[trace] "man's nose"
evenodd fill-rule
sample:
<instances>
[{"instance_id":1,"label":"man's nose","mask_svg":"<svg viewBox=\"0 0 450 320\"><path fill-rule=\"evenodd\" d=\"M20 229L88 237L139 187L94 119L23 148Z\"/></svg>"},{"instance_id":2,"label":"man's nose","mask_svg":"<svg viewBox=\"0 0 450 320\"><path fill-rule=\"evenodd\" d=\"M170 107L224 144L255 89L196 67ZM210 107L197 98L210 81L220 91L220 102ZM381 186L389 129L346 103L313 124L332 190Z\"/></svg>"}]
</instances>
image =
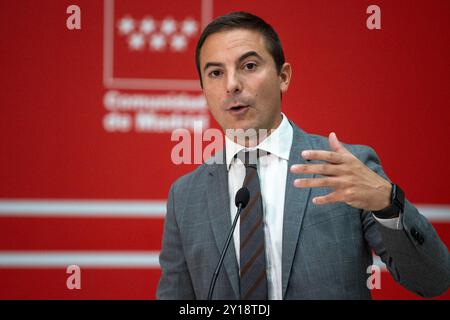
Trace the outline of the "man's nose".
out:
<instances>
[{"instance_id":1,"label":"man's nose","mask_svg":"<svg viewBox=\"0 0 450 320\"><path fill-rule=\"evenodd\" d=\"M234 72L229 72L231 73L228 73L227 81L226 86L227 84L227 93L234 94L232 93L237 93L241 91L242 91L242 84L240 79L238 75Z\"/></svg>"}]
</instances>

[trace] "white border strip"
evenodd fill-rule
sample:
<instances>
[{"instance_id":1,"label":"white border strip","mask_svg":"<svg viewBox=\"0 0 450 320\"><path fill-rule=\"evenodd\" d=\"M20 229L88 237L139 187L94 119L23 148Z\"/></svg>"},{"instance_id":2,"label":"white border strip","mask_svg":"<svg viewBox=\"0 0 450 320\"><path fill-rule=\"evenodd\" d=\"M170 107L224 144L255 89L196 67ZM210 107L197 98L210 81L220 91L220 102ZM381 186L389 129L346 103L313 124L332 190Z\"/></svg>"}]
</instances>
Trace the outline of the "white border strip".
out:
<instances>
[{"instance_id":1,"label":"white border strip","mask_svg":"<svg viewBox=\"0 0 450 320\"><path fill-rule=\"evenodd\" d=\"M124 268L128 267L137 268L160 268L159 261L159 251L125 251L121 252L87 251L44 252L28 251L0 251L0 268L66 268L70 265L76 265L82 268ZM388 271L385 265L378 256L373 255L373 265L379 266L382 271Z\"/></svg>"},{"instance_id":2,"label":"white border strip","mask_svg":"<svg viewBox=\"0 0 450 320\"><path fill-rule=\"evenodd\" d=\"M15 199L13 200L0 200L0 216L37 216L41 217L52 216L75 216L80 217L87 216L89 217L101 216L137 217L164 217L166 210L166 201L113 201L91 200L19 200Z\"/></svg>"},{"instance_id":3,"label":"white border strip","mask_svg":"<svg viewBox=\"0 0 450 320\"><path fill-rule=\"evenodd\" d=\"M114 30L114 3L110 0L104 0L104 14L103 37L103 80L105 87L112 77L112 62L114 59L114 51L113 53L114 40L113 33L109 30Z\"/></svg>"},{"instance_id":4,"label":"white border strip","mask_svg":"<svg viewBox=\"0 0 450 320\"><path fill-rule=\"evenodd\" d=\"M201 14L202 18L202 30L199 31L201 31L212 21L213 17L213 0L202 0L202 10Z\"/></svg>"},{"instance_id":5,"label":"white border strip","mask_svg":"<svg viewBox=\"0 0 450 320\"><path fill-rule=\"evenodd\" d=\"M422 215L423 214L428 219L432 222L445 222L450 223L450 205L444 205L424 204L418 205L420 204L416 205L416 207Z\"/></svg>"},{"instance_id":6,"label":"white border strip","mask_svg":"<svg viewBox=\"0 0 450 320\"><path fill-rule=\"evenodd\" d=\"M145 201L123 200L61 200L43 199L39 200L23 199L6 199L0 201L0 216L21 216L25 217L30 216L44 217L49 216L58 216L93 217L97 216L112 217L147 217L164 218L166 210L166 200ZM430 222L439 222L450 223L450 205L442 205L425 204L415 206Z\"/></svg>"},{"instance_id":7,"label":"white border strip","mask_svg":"<svg viewBox=\"0 0 450 320\"><path fill-rule=\"evenodd\" d=\"M160 268L159 261L159 251L130 251L116 252L80 251L56 252L4 251L0 251L0 268L66 268L70 265L76 265L81 268Z\"/></svg>"}]
</instances>

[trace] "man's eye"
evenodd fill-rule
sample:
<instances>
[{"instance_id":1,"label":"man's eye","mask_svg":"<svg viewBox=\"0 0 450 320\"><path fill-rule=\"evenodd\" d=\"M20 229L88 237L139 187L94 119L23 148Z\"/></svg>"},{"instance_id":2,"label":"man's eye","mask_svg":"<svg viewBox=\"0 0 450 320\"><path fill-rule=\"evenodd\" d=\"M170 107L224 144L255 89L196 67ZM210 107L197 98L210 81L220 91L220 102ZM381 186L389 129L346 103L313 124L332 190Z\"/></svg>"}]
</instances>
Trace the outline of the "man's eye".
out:
<instances>
[{"instance_id":1,"label":"man's eye","mask_svg":"<svg viewBox=\"0 0 450 320\"><path fill-rule=\"evenodd\" d=\"M252 70L256 69L256 66L258 66L254 63L247 63L244 67L244 69L248 70Z\"/></svg>"},{"instance_id":2,"label":"man's eye","mask_svg":"<svg viewBox=\"0 0 450 320\"><path fill-rule=\"evenodd\" d=\"M218 77L223 73L219 70L214 70L210 72L209 75L209 76L214 78Z\"/></svg>"}]
</instances>

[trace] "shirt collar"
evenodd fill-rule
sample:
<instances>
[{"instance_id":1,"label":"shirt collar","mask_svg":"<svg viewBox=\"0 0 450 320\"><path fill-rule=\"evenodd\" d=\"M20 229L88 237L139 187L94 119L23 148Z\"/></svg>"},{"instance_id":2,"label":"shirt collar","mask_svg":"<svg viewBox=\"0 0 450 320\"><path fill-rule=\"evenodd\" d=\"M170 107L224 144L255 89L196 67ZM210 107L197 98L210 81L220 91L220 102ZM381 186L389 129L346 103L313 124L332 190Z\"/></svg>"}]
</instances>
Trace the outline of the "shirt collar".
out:
<instances>
[{"instance_id":1,"label":"shirt collar","mask_svg":"<svg viewBox=\"0 0 450 320\"><path fill-rule=\"evenodd\" d=\"M235 155L239 152L244 149L251 150L260 149L269 152L274 155L280 158L285 160L289 160L289 156L293 138L293 130L286 116L282 112L282 120L279 126L265 139L261 143L255 147L251 148L246 148L243 146L234 142L226 136L225 139L226 153L226 157L227 169L229 169Z\"/></svg>"}]
</instances>

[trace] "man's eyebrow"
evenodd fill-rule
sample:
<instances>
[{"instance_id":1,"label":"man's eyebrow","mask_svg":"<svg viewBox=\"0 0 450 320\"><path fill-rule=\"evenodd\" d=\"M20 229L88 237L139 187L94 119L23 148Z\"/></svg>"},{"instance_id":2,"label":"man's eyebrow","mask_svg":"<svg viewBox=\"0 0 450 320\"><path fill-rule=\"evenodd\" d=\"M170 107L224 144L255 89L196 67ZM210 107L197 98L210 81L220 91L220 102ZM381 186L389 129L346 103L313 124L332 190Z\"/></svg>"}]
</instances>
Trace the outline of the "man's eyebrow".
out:
<instances>
[{"instance_id":1,"label":"man's eyebrow","mask_svg":"<svg viewBox=\"0 0 450 320\"><path fill-rule=\"evenodd\" d=\"M248 52L247 52L241 56L238 60L239 63L246 59L247 58L253 56L259 59L259 60L263 60L263 58L255 51L250 51Z\"/></svg>"},{"instance_id":2,"label":"man's eyebrow","mask_svg":"<svg viewBox=\"0 0 450 320\"><path fill-rule=\"evenodd\" d=\"M245 53L238 58L238 63L240 63L247 58L253 56L261 60L263 60L263 58L255 51L249 51ZM223 63L217 62L209 62L205 64L204 70L205 72L207 68L212 67L223 67L224 65Z\"/></svg>"},{"instance_id":3,"label":"man's eyebrow","mask_svg":"<svg viewBox=\"0 0 450 320\"><path fill-rule=\"evenodd\" d=\"M209 62L205 64L204 71L210 67L216 66L217 67L223 67L224 65L223 63L217 62Z\"/></svg>"}]
</instances>

